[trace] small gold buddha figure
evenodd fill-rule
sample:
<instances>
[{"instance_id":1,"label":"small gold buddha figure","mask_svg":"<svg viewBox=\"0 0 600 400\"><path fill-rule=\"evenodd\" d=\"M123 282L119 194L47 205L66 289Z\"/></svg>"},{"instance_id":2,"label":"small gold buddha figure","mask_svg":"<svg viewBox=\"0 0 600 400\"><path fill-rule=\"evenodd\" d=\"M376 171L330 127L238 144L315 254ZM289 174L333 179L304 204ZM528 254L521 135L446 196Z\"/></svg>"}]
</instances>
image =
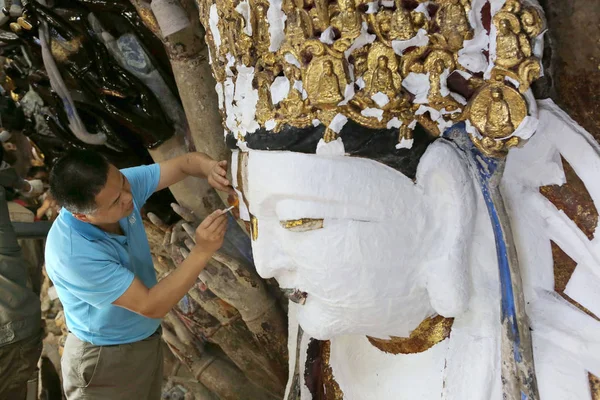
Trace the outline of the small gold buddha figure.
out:
<instances>
[{"instance_id":1,"label":"small gold buddha figure","mask_svg":"<svg viewBox=\"0 0 600 400\"><path fill-rule=\"evenodd\" d=\"M267 17L267 8L264 4L260 3L254 8L255 12L253 35L254 39L256 48L259 53L264 53L268 51L270 44L269 25Z\"/></svg>"},{"instance_id":2,"label":"small gold buddha figure","mask_svg":"<svg viewBox=\"0 0 600 400\"><path fill-rule=\"evenodd\" d=\"M286 117L292 119L298 118L305 114L307 110L304 100L302 99L302 95L296 88L292 88L289 93L286 99L281 102L281 108L285 116Z\"/></svg>"},{"instance_id":3,"label":"small gold buddha figure","mask_svg":"<svg viewBox=\"0 0 600 400\"><path fill-rule=\"evenodd\" d=\"M402 0L396 0L396 9L393 13L391 21L390 39L403 41L411 38L415 35L417 30L414 25L409 11L402 7Z\"/></svg>"},{"instance_id":4,"label":"small gold buddha figure","mask_svg":"<svg viewBox=\"0 0 600 400\"><path fill-rule=\"evenodd\" d=\"M446 39L449 50L454 51L460 50L463 46L463 42L472 35L472 30L464 7L459 0L448 0L438 11L435 18L436 22L440 29L441 34Z\"/></svg>"},{"instance_id":5,"label":"small gold buddha figure","mask_svg":"<svg viewBox=\"0 0 600 400\"><path fill-rule=\"evenodd\" d=\"M263 76L258 76L258 100L256 110L256 116L257 120L260 124L264 124L268 120L272 118L274 114L272 100L270 90L270 81Z\"/></svg>"},{"instance_id":6,"label":"small gold buddha figure","mask_svg":"<svg viewBox=\"0 0 600 400\"><path fill-rule=\"evenodd\" d=\"M388 65L389 60L386 56L382 55L378 57L376 69L373 72L368 93L371 96L379 92L386 94L391 101L396 96L397 90L394 84L393 74Z\"/></svg>"},{"instance_id":7,"label":"small gold buddha figure","mask_svg":"<svg viewBox=\"0 0 600 400\"><path fill-rule=\"evenodd\" d=\"M343 100L343 96L340 90L339 79L335 73L332 61L326 59L323 63L323 71L318 83L318 87L317 102L320 104L336 104Z\"/></svg>"},{"instance_id":8,"label":"small gold buddha figure","mask_svg":"<svg viewBox=\"0 0 600 400\"><path fill-rule=\"evenodd\" d=\"M445 65L443 59L438 59L434 61L434 62L429 74L430 89L428 95L428 99L432 102L437 99L441 99L443 97L441 93L441 76L445 69Z\"/></svg>"},{"instance_id":9,"label":"small gold buddha figure","mask_svg":"<svg viewBox=\"0 0 600 400\"><path fill-rule=\"evenodd\" d=\"M509 19L500 19L496 25L497 29L496 50L496 65L506 68L511 68L521 63L524 58L524 54L521 48L520 40L517 34L512 29Z\"/></svg>"},{"instance_id":10,"label":"small gold buddha figure","mask_svg":"<svg viewBox=\"0 0 600 400\"><path fill-rule=\"evenodd\" d=\"M326 29L330 24L329 4L329 0L314 0L314 8L316 13L317 21L318 19L318 24L322 30Z\"/></svg>"},{"instance_id":11,"label":"small gold buddha figure","mask_svg":"<svg viewBox=\"0 0 600 400\"><path fill-rule=\"evenodd\" d=\"M287 16L285 32L288 42L295 44L300 44L305 40L314 36L313 26L311 17L304 8L304 0L288 0L284 2L283 9Z\"/></svg>"},{"instance_id":12,"label":"small gold buddha figure","mask_svg":"<svg viewBox=\"0 0 600 400\"><path fill-rule=\"evenodd\" d=\"M340 13L334 18L333 25L340 31L342 39L356 38L360 35L362 19L361 13L357 11L353 0L339 0Z\"/></svg>"},{"instance_id":13,"label":"small gold buddha figure","mask_svg":"<svg viewBox=\"0 0 600 400\"><path fill-rule=\"evenodd\" d=\"M484 135L494 138L504 138L511 134L515 129L511 120L511 118L509 106L505 99L501 88L496 87L491 89L491 99L487 113L487 117Z\"/></svg>"}]
</instances>

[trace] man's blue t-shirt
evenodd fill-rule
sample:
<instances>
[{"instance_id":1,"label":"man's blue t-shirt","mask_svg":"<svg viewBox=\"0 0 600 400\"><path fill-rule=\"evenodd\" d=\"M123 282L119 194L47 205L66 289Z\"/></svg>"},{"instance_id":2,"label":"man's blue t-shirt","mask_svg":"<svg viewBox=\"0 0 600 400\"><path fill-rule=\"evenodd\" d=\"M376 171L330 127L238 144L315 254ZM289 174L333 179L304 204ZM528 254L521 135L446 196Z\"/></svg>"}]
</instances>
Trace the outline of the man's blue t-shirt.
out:
<instances>
[{"instance_id":1,"label":"man's blue t-shirt","mask_svg":"<svg viewBox=\"0 0 600 400\"><path fill-rule=\"evenodd\" d=\"M149 288L153 287L157 282L149 246L141 216L140 210L152 193L156 190L160 177L160 166L156 164L120 170L130 183L134 206L134 210L128 217L121 219L119 223L125 235L120 235L108 233L91 224L77 220L71 213L63 208L48 234L45 253L47 274L56 287L57 293L63 305L68 329L81 340L97 345L110 345L131 343L145 339L156 331L160 323L160 319L151 319L112 304L116 300L127 290L136 276Z\"/></svg>"}]
</instances>

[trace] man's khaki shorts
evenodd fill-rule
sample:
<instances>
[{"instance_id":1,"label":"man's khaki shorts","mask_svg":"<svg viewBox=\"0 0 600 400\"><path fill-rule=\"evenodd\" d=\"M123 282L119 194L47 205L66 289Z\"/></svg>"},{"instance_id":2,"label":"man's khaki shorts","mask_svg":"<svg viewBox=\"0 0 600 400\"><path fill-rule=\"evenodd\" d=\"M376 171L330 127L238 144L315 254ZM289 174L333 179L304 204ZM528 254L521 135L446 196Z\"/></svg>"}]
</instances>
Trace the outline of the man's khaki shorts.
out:
<instances>
[{"instance_id":1,"label":"man's khaki shorts","mask_svg":"<svg viewBox=\"0 0 600 400\"><path fill-rule=\"evenodd\" d=\"M40 329L40 333L30 337L8 345L0 347L0 399L23 400L26 398L27 390L27 381L35 376L34 374L37 370L37 366L42 350L42 332Z\"/></svg>"},{"instance_id":2,"label":"man's khaki shorts","mask_svg":"<svg viewBox=\"0 0 600 400\"><path fill-rule=\"evenodd\" d=\"M98 346L82 341L71 333L68 334L61 363L62 367L63 383L65 394L68 400L93 399L112 400L160 400L162 383L163 359L160 330L144 340L129 344L106 346Z\"/></svg>"}]
</instances>

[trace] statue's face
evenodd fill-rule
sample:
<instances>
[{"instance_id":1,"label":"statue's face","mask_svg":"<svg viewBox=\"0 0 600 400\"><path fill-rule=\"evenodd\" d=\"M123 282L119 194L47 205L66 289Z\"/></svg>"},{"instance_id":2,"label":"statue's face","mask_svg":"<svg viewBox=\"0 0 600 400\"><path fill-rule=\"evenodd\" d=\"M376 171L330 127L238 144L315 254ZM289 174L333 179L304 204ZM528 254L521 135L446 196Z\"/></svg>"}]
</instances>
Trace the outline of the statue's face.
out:
<instances>
[{"instance_id":1,"label":"statue's face","mask_svg":"<svg viewBox=\"0 0 600 400\"><path fill-rule=\"evenodd\" d=\"M328 61L329 62L325 62L324 67L325 72L327 75L331 75L333 72L333 67L332 63Z\"/></svg>"},{"instance_id":2,"label":"statue's face","mask_svg":"<svg viewBox=\"0 0 600 400\"><path fill-rule=\"evenodd\" d=\"M501 34L506 35L510 30L510 25L508 21L504 19L500 23L500 29L499 29Z\"/></svg>"},{"instance_id":3,"label":"statue's face","mask_svg":"<svg viewBox=\"0 0 600 400\"><path fill-rule=\"evenodd\" d=\"M382 56L378 60L378 64L380 68L387 68L387 58L386 58Z\"/></svg>"},{"instance_id":4,"label":"statue's face","mask_svg":"<svg viewBox=\"0 0 600 400\"><path fill-rule=\"evenodd\" d=\"M460 247L455 240L447 239L446 227L452 226L452 236L468 235L456 219L443 192L459 187L463 190L456 202L464 204L464 166L457 162L458 156L450 151L448 158L429 150L420 162L417 184L399 172L372 160L348 157L331 157L285 152L250 152L245 170L247 181L243 190L251 213L257 220L257 236L253 244L254 257L258 273L265 278L275 277L282 288L297 289L307 293L306 303L300 308L298 319L304 330L313 337L324 339L343 334L363 334L386 338L386 335L406 336L424 319L439 310L428 293L436 280L444 282L434 296L445 296L451 292L454 280L464 283L467 278L454 267L450 278L442 272L452 257L447 255ZM428 271L433 262L436 269L435 277L428 278ZM460 259L459 271L467 261ZM296 221L305 218L304 224Z\"/></svg>"},{"instance_id":5,"label":"statue's face","mask_svg":"<svg viewBox=\"0 0 600 400\"><path fill-rule=\"evenodd\" d=\"M493 91L492 89L491 95L494 100L501 100L503 96L501 91L498 89L494 89Z\"/></svg>"}]
</instances>

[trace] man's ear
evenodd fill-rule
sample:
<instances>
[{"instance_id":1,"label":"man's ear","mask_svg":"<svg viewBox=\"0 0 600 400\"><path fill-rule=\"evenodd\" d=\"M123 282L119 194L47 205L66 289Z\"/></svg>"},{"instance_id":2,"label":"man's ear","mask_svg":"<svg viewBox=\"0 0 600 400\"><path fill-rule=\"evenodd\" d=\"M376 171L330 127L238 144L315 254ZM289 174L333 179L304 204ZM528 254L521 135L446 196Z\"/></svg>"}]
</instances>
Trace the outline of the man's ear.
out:
<instances>
[{"instance_id":1,"label":"man's ear","mask_svg":"<svg viewBox=\"0 0 600 400\"><path fill-rule=\"evenodd\" d=\"M87 215L79 213L73 213L73 216L77 219L83 222L89 223L90 221Z\"/></svg>"}]
</instances>

